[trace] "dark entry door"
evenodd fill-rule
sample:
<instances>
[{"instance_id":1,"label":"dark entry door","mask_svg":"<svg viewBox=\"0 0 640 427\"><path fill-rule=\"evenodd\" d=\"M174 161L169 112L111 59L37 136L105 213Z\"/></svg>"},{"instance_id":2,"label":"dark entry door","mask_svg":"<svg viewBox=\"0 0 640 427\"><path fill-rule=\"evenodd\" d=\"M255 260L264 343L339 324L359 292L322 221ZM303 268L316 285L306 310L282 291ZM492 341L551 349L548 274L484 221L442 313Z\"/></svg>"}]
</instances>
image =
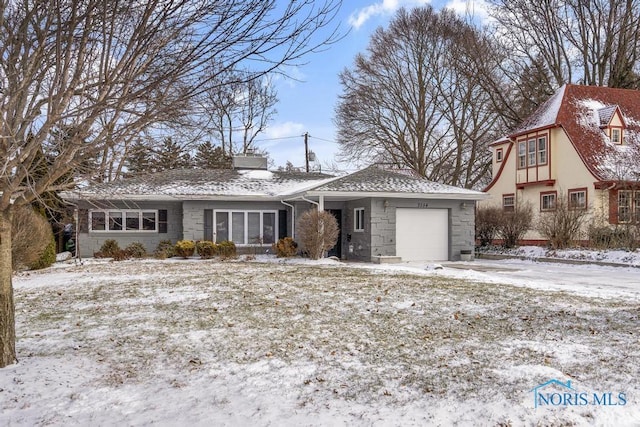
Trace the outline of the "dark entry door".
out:
<instances>
[{"instance_id":1,"label":"dark entry door","mask_svg":"<svg viewBox=\"0 0 640 427\"><path fill-rule=\"evenodd\" d=\"M334 256L341 259L342 237L342 211L339 209L330 209L326 211L330 213L335 217L337 221L339 232L338 239L335 246L328 251L328 256Z\"/></svg>"}]
</instances>

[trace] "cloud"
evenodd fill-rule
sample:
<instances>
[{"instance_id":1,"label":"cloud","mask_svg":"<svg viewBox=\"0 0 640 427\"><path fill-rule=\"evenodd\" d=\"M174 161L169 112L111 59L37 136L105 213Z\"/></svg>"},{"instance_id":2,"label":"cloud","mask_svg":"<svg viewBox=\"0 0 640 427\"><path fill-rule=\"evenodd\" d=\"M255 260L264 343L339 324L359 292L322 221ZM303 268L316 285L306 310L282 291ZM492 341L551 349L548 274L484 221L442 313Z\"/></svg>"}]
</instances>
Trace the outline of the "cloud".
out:
<instances>
[{"instance_id":1,"label":"cloud","mask_svg":"<svg viewBox=\"0 0 640 427\"><path fill-rule=\"evenodd\" d=\"M348 21L349 24L356 29L358 29L370 19L376 16L383 16L392 14L401 7L412 7L431 3L431 0L382 0L378 2L361 9L357 10L349 16Z\"/></svg>"},{"instance_id":2,"label":"cloud","mask_svg":"<svg viewBox=\"0 0 640 427\"><path fill-rule=\"evenodd\" d=\"M303 135L305 131L305 126L304 124L291 121L282 122L270 125L265 129L265 131L258 139L272 140L280 138L288 138L296 136L300 136L301 140Z\"/></svg>"}]
</instances>

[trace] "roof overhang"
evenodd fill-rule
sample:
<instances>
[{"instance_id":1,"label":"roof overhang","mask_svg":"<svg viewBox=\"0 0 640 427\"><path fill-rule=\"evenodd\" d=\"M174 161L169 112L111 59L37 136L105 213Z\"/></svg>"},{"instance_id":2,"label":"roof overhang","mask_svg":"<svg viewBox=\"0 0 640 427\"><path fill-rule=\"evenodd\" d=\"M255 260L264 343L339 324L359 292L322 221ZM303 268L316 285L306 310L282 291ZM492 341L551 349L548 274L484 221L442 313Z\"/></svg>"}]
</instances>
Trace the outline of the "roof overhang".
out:
<instances>
[{"instance_id":1,"label":"roof overhang","mask_svg":"<svg viewBox=\"0 0 640 427\"><path fill-rule=\"evenodd\" d=\"M350 192L330 191L307 191L304 196L311 197L323 197L327 200L350 200L366 198L395 198L418 199L428 199L432 200L436 199L451 200L483 200L488 199L490 195L480 192L458 193L411 193L389 192L360 192L354 191Z\"/></svg>"},{"instance_id":2,"label":"roof overhang","mask_svg":"<svg viewBox=\"0 0 640 427\"><path fill-rule=\"evenodd\" d=\"M85 200L112 200L135 201L156 201L160 202L167 201L175 202L186 201L199 201L203 200L210 201L270 201L279 202L282 198L277 195L192 195L188 195L144 194L92 193L91 194L83 193L68 193L61 196L66 200L74 200L78 201Z\"/></svg>"},{"instance_id":3,"label":"roof overhang","mask_svg":"<svg viewBox=\"0 0 640 427\"><path fill-rule=\"evenodd\" d=\"M544 126L535 128L527 129L508 135L508 138L512 139L516 139L521 136L533 133L537 133L558 127L561 125L558 123L548 125Z\"/></svg>"},{"instance_id":4,"label":"roof overhang","mask_svg":"<svg viewBox=\"0 0 640 427\"><path fill-rule=\"evenodd\" d=\"M527 187L540 186L554 186L557 180L553 179L549 179L551 180L537 181L533 182L521 183L516 184L516 188L519 189L523 189Z\"/></svg>"}]
</instances>

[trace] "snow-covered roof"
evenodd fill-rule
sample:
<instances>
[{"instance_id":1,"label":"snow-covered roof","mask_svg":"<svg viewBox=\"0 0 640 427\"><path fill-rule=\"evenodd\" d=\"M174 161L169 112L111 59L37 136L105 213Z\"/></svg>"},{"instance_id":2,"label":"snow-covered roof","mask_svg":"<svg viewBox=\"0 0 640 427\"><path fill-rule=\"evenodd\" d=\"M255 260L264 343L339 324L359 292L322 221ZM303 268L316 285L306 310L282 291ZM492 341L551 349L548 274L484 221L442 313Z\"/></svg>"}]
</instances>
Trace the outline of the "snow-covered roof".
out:
<instances>
[{"instance_id":1,"label":"snow-covered roof","mask_svg":"<svg viewBox=\"0 0 640 427\"><path fill-rule=\"evenodd\" d=\"M381 193L394 193L401 197L408 194L429 194L441 196L459 196L463 195L473 198L480 199L484 197L484 193L434 182L407 172L393 171L385 169L380 166L374 165L351 174L331 180L312 189L312 194L327 193L366 193L370 194Z\"/></svg>"},{"instance_id":2,"label":"snow-covered roof","mask_svg":"<svg viewBox=\"0 0 640 427\"><path fill-rule=\"evenodd\" d=\"M63 196L68 199L190 200L205 199L292 199L306 194L317 195L338 195L343 196L347 193L362 197L373 194L398 195L436 195L440 197L461 198L475 200L485 197L484 193L436 183L413 175L385 170L376 166L372 166L348 175L339 177L316 173L282 172L262 170L214 170L186 169L170 170L159 173L139 176L108 183L96 184Z\"/></svg>"},{"instance_id":3,"label":"snow-covered roof","mask_svg":"<svg viewBox=\"0 0 640 427\"><path fill-rule=\"evenodd\" d=\"M66 197L79 199L98 198L139 198L150 199L168 197L179 199L192 199L216 197L229 197L276 198L282 193L286 193L298 189L302 190L314 184L320 184L333 177L327 174L269 171L265 170L197 169L175 169L158 173L142 175L108 183L98 184L82 189Z\"/></svg>"},{"instance_id":4,"label":"snow-covered roof","mask_svg":"<svg viewBox=\"0 0 640 427\"><path fill-rule=\"evenodd\" d=\"M509 137L514 141L520 135L551 127L562 127L587 167L597 179L604 181L637 179L640 168L637 160L640 156L640 91L635 90L576 85L564 85L531 116L524 121ZM609 125L616 111L620 113L625 126L623 144L612 144L605 127Z\"/></svg>"}]
</instances>

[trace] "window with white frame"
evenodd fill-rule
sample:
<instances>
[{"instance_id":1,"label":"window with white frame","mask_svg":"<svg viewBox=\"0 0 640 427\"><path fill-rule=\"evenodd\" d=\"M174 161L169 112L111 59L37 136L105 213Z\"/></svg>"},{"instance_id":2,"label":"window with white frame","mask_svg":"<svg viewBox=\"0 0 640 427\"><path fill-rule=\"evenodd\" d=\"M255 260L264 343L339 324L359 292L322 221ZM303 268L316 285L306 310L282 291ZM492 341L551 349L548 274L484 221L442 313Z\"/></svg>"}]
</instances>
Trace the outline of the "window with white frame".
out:
<instances>
[{"instance_id":1,"label":"window with white frame","mask_svg":"<svg viewBox=\"0 0 640 427\"><path fill-rule=\"evenodd\" d=\"M640 191L620 190L618 193L618 223L640 223Z\"/></svg>"},{"instance_id":2,"label":"window with white frame","mask_svg":"<svg viewBox=\"0 0 640 427\"><path fill-rule=\"evenodd\" d=\"M158 211L154 210L120 210L111 209L107 210L89 210L89 221L90 231L117 232L154 232L158 231Z\"/></svg>"},{"instance_id":3,"label":"window with white frame","mask_svg":"<svg viewBox=\"0 0 640 427\"><path fill-rule=\"evenodd\" d=\"M541 137L538 137L537 142L538 145L537 150L538 155L537 157L537 161L538 165L543 165L547 164L547 140L545 136Z\"/></svg>"},{"instance_id":4,"label":"window with white frame","mask_svg":"<svg viewBox=\"0 0 640 427\"><path fill-rule=\"evenodd\" d=\"M587 205L587 193L586 189L577 189L573 190L569 190L569 209L586 209Z\"/></svg>"},{"instance_id":5,"label":"window with white frame","mask_svg":"<svg viewBox=\"0 0 640 427\"><path fill-rule=\"evenodd\" d=\"M364 231L364 208L355 208L354 211L354 231Z\"/></svg>"},{"instance_id":6,"label":"window with white frame","mask_svg":"<svg viewBox=\"0 0 640 427\"><path fill-rule=\"evenodd\" d=\"M526 166L526 141L520 141L518 144L518 167L521 168L525 168Z\"/></svg>"},{"instance_id":7,"label":"window with white frame","mask_svg":"<svg viewBox=\"0 0 640 427\"><path fill-rule=\"evenodd\" d=\"M498 148L497 150L496 148L496 161L497 163L502 162L503 158L503 150L502 148Z\"/></svg>"},{"instance_id":8,"label":"window with white frame","mask_svg":"<svg viewBox=\"0 0 640 427\"><path fill-rule=\"evenodd\" d=\"M611 142L618 144L622 143L621 142L621 129L617 128L612 128L611 131Z\"/></svg>"},{"instance_id":9,"label":"window with white frame","mask_svg":"<svg viewBox=\"0 0 640 427\"><path fill-rule=\"evenodd\" d=\"M536 140L531 138L528 142L528 148L527 165L530 166L535 166L536 164Z\"/></svg>"},{"instance_id":10,"label":"window with white frame","mask_svg":"<svg viewBox=\"0 0 640 427\"><path fill-rule=\"evenodd\" d=\"M278 234L276 217L278 211L258 211L214 210L215 236L215 241L218 243L227 240L231 240L237 245L253 245L270 244L275 243Z\"/></svg>"},{"instance_id":11,"label":"window with white frame","mask_svg":"<svg viewBox=\"0 0 640 427\"><path fill-rule=\"evenodd\" d=\"M540 210L543 211L552 211L556 209L556 196L557 198L556 192L550 192L546 193L541 193L541 201Z\"/></svg>"},{"instance_id":12,"label":"window with white frame","mask_svg":"<svg viewBox=\"0 0 640 427\"><path fill-rule=\"evenodd\" d=\"M515 207L515 195L511 194L506 194L508 195L503 195L503 209L506 211L514 211Z\"/></svg>"}]
</instances>

